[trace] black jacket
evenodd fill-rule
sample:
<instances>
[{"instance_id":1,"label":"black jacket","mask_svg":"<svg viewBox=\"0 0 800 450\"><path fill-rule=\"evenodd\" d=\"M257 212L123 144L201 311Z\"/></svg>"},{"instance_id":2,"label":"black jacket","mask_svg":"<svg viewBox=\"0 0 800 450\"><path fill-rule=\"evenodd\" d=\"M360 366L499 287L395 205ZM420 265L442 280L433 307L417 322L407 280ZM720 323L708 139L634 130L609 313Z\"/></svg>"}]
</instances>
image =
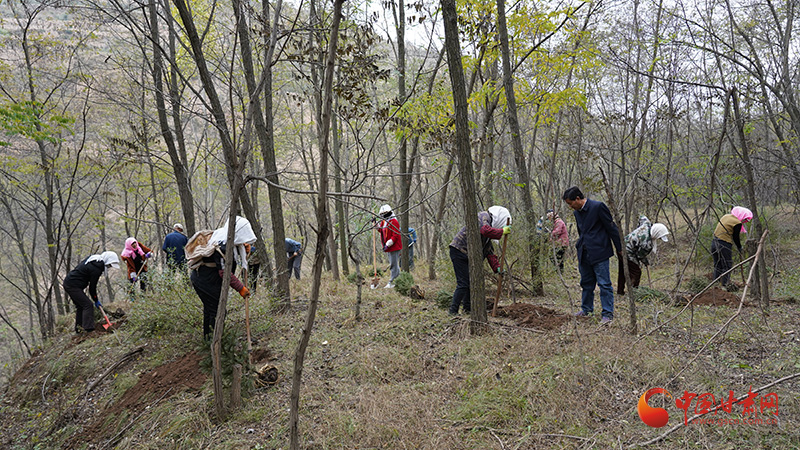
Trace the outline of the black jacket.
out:
<instances>
[{"instance_id":1,"label":"black jacket","mask_svg":"<svg viewBox=\"0 0 800 450\"><path fill-rule=\"evenodd\" d=\"M97 300L97 286L100 276L105 272L105 263L101 260L87 262L88 257L74 269L68 273L64 280L63 284L65 288L69 287L73 288L84 289L88 286L91 299Z\"/></svg>"},{"instance_id":2,"label":"black jacket","mask_svg":"<svg viewBox=\"0 0 800 450\"><path fill-rule=\"evenodd\" d=\"M578 259L592 265L609 258L614 255L614 246L618 252L622 250L619 232L608 207L602 202L587 199L582 209L573 212L580 237L576 244Z\"/></svg>"}]
</instances>

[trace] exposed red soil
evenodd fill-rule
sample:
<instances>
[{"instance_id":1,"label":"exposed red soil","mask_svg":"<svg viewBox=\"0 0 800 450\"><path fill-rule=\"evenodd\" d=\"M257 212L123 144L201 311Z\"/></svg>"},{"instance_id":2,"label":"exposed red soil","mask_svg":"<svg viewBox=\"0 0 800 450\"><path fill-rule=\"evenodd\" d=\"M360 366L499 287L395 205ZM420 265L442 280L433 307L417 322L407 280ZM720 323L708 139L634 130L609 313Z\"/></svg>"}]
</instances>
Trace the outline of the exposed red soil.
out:
<instances>
[{"instance_id":1,"label":"exposed red soil","mask_svg":"<svg viewBox=\"0 0 800 450\"><path fill-rule=\"evenodd\" d=\"M740 302L741 296L731 292L726 291L718 287L713 287L696 298L693 303L695 305L720 306L728 306L738 308ZM744 305L749 305L746 301Z\"/></svg>"},{"instance_id":2,"label":"exposed red soil","mask_svg":"<svg viewBox=\"0 0 800 450\"><path fill-rule=\"evenodd\" d=\"M154 405L184 390L199 390L203 385L207 377L200 370L199 363L202 357L193 350L177 360L165 364L140 375L138 383L127 390L119 400L99 414L96 421L83 431L74 436L68 446L78 446L85 442L99 444L115 435L130 421L135 419L139 413L149 406ZM117 423L119 418L124 418L126 423Z\"/></svg>"},{"instance_id":3,"label":"exposed red soil","mask_svg":"<svg viewBox=\"0 0 800 450\"><path fill-rule=\"evenodd\" d=\"M517 326L547 330L552 330L556 329L569 320L569 315L565 314L543 307L527 303L515 303L504 306L498 306L496 315L499 317L507 317L514 320Z\"/></svg>"}]
</instances>

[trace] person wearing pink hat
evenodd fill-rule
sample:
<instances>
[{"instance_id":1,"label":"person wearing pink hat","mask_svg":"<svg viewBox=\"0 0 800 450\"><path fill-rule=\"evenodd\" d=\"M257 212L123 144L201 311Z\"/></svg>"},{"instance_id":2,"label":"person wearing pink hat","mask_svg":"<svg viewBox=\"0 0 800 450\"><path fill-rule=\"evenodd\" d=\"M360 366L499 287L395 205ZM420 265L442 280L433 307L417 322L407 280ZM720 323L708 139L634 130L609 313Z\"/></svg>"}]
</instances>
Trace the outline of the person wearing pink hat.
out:
<instances>
[{"instance_id":1,"label":"person wearing pink hat","mask_svg":"<svg viewBox=\"0 0 800 450\"><path fill-rule=\"evenodd\" d=\"M714 264L714 280L721 276L720 280L723 286L728 287L730 280L730 274L726 273L732 268L732 248L734 244L740 252L742 248L739 234L746 233L746 229L744 224L752 220L753 216L752 212L748 208L737 206L732 209L730 213L722 216L719 221L715 229L711 247L711 252Z\"/></svg>"}]
</instances>

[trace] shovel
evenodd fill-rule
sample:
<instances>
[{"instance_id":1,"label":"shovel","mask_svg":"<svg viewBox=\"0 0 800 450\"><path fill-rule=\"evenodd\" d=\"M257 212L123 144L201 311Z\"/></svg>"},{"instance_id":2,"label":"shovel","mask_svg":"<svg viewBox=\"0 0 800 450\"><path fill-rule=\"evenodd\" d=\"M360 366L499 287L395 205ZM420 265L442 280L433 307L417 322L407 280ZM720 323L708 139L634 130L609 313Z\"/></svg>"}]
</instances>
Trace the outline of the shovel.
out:
<instances>
[{"instance_id":1,"label":"shovel","mask_svg":"<svg viewBox=\"0 0 800 450\"><path fill-rule=\"evenodd\" d=\"M380 278L377 273L376 258L376 232L374 226L372 231L373 261L373 278L370 287L372 289L376 289L380 281Z\"/></svg>"},{"instance_id":2,"label":"shovel","mask_svg":"<svg viewBox=\"0 0 800 450\"><path fill-rule=\"evenodd\" d=\"M507 240L508 234L503 235L503 240L500 263L500 269L502 272L498 273L497 284L497 292L496 296L492 310L491 316L495 317L498 305L502 291L503 277L502 271L504 267L505 263L505 259ZM506 226L510 226L510 218L507 218Z\"/></svg>"},{"instance_id":3,"label":"shovel","mask_svg":"<svg viewBox=\"0 0 800 450\"><path fill-rule=\"evenodd\" d=\"M108 331L110 329L117 324L110 322L110 321L101 304L98 307L106 321L106 323L102 325L104 329Z\"/></svg>"}]
</instances>

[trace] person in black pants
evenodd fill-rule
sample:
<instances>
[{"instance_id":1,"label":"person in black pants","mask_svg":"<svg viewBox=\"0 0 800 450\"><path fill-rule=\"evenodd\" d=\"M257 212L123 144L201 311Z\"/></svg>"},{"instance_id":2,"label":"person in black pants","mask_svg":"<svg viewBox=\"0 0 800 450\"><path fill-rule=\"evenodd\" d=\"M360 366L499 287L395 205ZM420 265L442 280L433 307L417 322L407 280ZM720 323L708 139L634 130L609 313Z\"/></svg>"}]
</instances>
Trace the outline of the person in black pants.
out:
<instances>
[{"instance_id":1,"label":"person in black pants","mask_svg":"<svg viewBox=\"0 0 800 450\"><path fill-rule=\"evenodd\" d=\"M214 328L218 310L220 297L223 287L223 278L226 262L224 257L228 231L228 224L212 232L208 231L201 231L197 233L190 239L185 248L189 268L192 269L190 277L191 282L203 305L203 340L210 340ZM242 217L237 217L235 225L234 246L234 254L229 285L233 288L244 298L250 297L250 290L235 275L237 258L243 266L246 267L247 253L245 246L255 244L256 238L249 221Z\"/></svg>"},{"instance_id":2,"label":"person in black pants","mask_svg":"<svg viewBox=\"0 0 800 450\"><path fill-rule=\"evenodd\" d=\"M449 310L449 315L456 315L462 306L465 313L469 313L471 309L469 268L469 262L467 254L467 246L466 225L456 235L450 245L449 251L457 283ZM484 211L478 213L478 220L482 246L482 255L486 259L494 272L499 274L502 270L498 258L494 255L491 240L500 238L511 231L510 224L511 219L510 212L504 207L495 205Z\"/></svg>"},{"instance_id":3,"label":"person in black pants","mask_svg":"<svg viewBox=\"0 0 800 450\"><path fill-rule=\"evenodd\" d=\"M224 258L220 252L224 252L224 247L220 251L214 252L211 256L203 258L200 266L196 269L192 271L190 276L191 282L203 305L203 335L204 339L209 339L213 330L218 308L220 294L222 290L222 277L224 273ZM230 282L230 286L238 292L243 298L250 295L249 289L232 273L236 269L235 264L232 270Z\"/></svg>"},{"instance_id":4,"label":"person in black pants","mask_svg":"<svg viewBox=\"0 0 800 450\"><path fill-rule=\"evenodd\" d=\"M76 317L75 324L75 332L79 333L83 330L89 333L95 329L94 307L101 306L97 294L97 285L100 277L108 267L116 269L120 268L118 255L112 251L106 251L101 254L91 256L82 261L76 268L70 271L63 281L63 288L75 306ZM91 300L83 290L88 286Z\"/></svg>"}]
</instances>

